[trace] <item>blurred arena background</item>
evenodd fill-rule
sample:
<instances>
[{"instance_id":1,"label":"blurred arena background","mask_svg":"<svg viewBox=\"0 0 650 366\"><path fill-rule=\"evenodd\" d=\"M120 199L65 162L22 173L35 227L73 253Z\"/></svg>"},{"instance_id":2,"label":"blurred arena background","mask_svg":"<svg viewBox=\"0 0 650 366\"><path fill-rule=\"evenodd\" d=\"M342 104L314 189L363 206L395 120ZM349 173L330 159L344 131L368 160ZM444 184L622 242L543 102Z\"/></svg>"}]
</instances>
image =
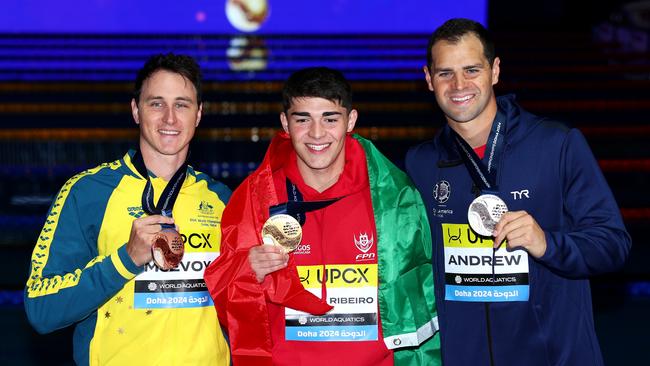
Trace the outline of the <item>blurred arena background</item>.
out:
<instances>
[{"instance_id":1,"label":"blurred arena background","mask_svg":"<svg viewBox=\"0 0 650 366\"><path fill-rule=\"evenodd\" d=\"M357 132L373 139L399 166L408 147L432 137L444 120L424 82L422 73L428 35L448 17L468 17L482 22L495 32L502 71L497 93L516 93L520 103L533 112L563 120L583 130L615 194L634 242L630 260L623 271L592 279L597 330L607 365L644 364L645 329L650 328L650 265L650 196L646 192L650 182L650 123L650 2L554 0L536 2L457 0L318 0L301 2L286 0L241 0L133 1L121 0L3 1L0 17L0 242L0 325L0 363L7 365L72 365L70 328L43 336L36 334L25 320L22 299L31 252L54 194L72 174L120 157L136 142L137 130L131 118L129 105L135 72L151 54L171 51L195 56L204 70L204 115L189 156L193 165L234 188L260 162L269 140L279 126L280 88L288 74L303 67L322 65L339 69L352 81L359 117Z\"/></svg>"}]
</instances>

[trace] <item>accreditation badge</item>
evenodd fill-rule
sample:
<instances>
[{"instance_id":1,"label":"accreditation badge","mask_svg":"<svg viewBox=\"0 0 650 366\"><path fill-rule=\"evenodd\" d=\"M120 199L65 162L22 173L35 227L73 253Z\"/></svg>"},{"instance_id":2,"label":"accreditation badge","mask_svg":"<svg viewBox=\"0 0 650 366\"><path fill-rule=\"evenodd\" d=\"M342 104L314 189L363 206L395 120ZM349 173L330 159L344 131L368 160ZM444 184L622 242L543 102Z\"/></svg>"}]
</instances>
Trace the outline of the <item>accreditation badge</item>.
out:
<instances>
[{"instance_id":1,"label":"accreditation badge","mask_svg":"<svg viewBox=\"0 0 650 366\"><path fill-rule=\"evenodd\" d=\"M494 239L490 236L482 236L475 232L467 223L441 223L442 239L444 250L444 299L450 301L475 302L501 302L528 301L530 288L529 279L529 268L528 253L523 249L508 250L504 244L498 250L494 251Z\"/></svg>"},{"instance_id":2,"label":"accreditation badge","mask_svg":"<svg viewBox=\"0 0 650 366\"><path fill-rule=\"evenodd\" d=\"M279 245L288 253L296 249L302 240L302 229L299 222L292 215L282 214L278 214L272 216L264 223L261 234L264 244L269 245Z\"/></svg>"},{"instance_id":3,"label":"accreditation badge","mask_svg":"<svg viewBox=\"0 0 650 366\"><path fill-rule=\"evenodd\" d=\"M373 341L380 339L379 334L378 288L378 266L376 262L367 264L338 264L297 266L298 275L304 288L315 296L322 298L322 283L325 282L327 289L327 296L323 299L334 308L326 314L318 316L285 307L285 340L290 341L333 342L341 341L350 342ZM368 252L376 254L376 245Z\"/></svg>"},{"instance_id":4,"label":"accreditation badge","mask_svg":"<svg viewBox=\"0 0 650 366\"><path fill-rule=\"evenodd\" d=\"M492 236L496 226L504 213L508 211L507 205L505 203L502 199L495 195L489 194L483 194L473 200L469 207L467 215L470 227L478 234L484 236Z\"/></svg>"}]
</instances>

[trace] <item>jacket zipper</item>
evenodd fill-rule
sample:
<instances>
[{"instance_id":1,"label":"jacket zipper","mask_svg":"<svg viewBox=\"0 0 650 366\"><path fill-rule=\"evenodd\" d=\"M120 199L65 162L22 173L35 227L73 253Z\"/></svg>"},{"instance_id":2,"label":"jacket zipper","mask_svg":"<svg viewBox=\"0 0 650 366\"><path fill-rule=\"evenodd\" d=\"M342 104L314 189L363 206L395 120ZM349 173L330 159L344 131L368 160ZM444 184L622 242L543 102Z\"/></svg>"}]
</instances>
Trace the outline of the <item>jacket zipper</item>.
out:
<instances>
[{"instance_id":1,"label":"jacket zipper","mask_svg":"<svg viewBox=\"0 0 650 366\"><path fill-rule=\"evenodd\" d=\"M491 330L490 305L487 301L484 305L486 320L486 328L488 348L489 354L490 366L495 366L494 359L493 349L492 345L493 345ZM500 180L502 173L502 168L501 170L503 164L504 156L508 148L507 143L504 147L501 158L499 162L499 166L497 174L497 182L501 183ZM494 266L494 256L493 257L492 266ZM494 267L493 268L493 274L494 272Z\"/></svg>"},{"instance_id":2,"label":"jacket zipper","mask_svg":"<svg viewBox=\"0 0 650 366\"><path fill-rule=\"evenodd\" d=\"M487 343L489 355L490 366L494 366L494 361L492 345L491 325L490 316L489 309L490 311L490 303L486 302L484 305L486 323ZM472 184L472 192L476 198L481 194L480 189L475 185L477 184ZM494 262L491 263L494 264Z\"/></svg>"},{"instance_id":3,"label":"jacket zipper","mask_svg":"<svg viewBox=\"0 0 650 366\"><path fill-rule=\"evenodd\" d=\"M489 310L489 306L490 304L486 302L485 304L484 302L485 308L486 320L487 332L487 336L488 348L489 352L490 366L494 366L494 359L492 347L491 325L490 318Z\"/></svg>"}]
</instances>

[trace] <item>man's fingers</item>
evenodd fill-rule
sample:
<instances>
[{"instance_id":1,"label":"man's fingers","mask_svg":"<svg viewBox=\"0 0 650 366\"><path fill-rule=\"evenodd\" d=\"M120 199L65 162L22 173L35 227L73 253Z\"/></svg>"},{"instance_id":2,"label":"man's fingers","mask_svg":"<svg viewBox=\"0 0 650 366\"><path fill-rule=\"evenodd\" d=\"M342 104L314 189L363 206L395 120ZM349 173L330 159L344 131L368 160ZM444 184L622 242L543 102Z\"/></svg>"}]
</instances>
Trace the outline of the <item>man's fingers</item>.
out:
<instances>
[{"instance_id":1,"label":"man's fingers","mask_svg":"<svg viewBox=\"0 0 650 366\"><path fill-rule=\"evenodd\" d=\"M250 248L248 259L251 267L255 273L257 280L261 283L266 275L286 267L288 262L289 257L282 247L274 245L261 245Z\"/></svg>"},{"instance_id":2,"label":"man's fingers","mask_svg":"<svg viewBox=\"0 0 650 366\"><path fill-rule=\"evenodd\" d=\"M523 247L525 244L531 242L527 235L527 231L525 227L520 227L509 232L507 236L507 249L514 249L519 247Z\"/></svg>"},{"instance_id":3,"label":"man's fingers","mask_svg":"<svg viewBox=\"0 0 650 366\"><path fill-rule=\"evenodd\" d=\"M283 248L277 245L260 245L258 246L252 247L251 250L257 253L272 253L285 254L285 252Z\"/></svg>"},{"instance_id":4,"label":"man's fingers","mask_svg":"<svg viewBox=\"0 0 650 366\"><path fill-rule=\"evenodd\" d=\"M285 262L273 266L267 267L267 273L271 273L286 267L287 265L287 263Z\"/></svg>"},{"instance_id":5,"label":"man's fingers","mask_svg":"<svg viewBox=\"0 0 650 366\"><path fill-rule=\"evenodd\" d=\"M284 267L287 263L287 261L280 259L276 259L278 260L269 260L254 262L256 268L261 269L266 269L280 267Z\"/></svg>"},{"instance_id":6,"label":"man's fingers","mask_svg":"<svg viewBox=\"0 0 650 366\"><path fill-rule=\"evenodd\" d=\"M251 248L249 254L249 261L253 264L258 264L265 267L268 266L273 266L282 264L288 262L288 254L285 253L283 248L273 245L262 245L255 247Z\"/></svg>"},{"instance_id":7,"label":"man's fingers","mask_svg":"<svg viewBox=\"0 0 650 366\"><path fill-rule=\"evenodd\" d=\"M535 220L531 215L526 213L525 215L515 216L511 216L506 219L510 220L504 224L495 238L494 248L498 248L501 244L503 240L507 240L507 249L512 250L519 248L523 248L536 258L540 257L545 253L546 247L546 243L543 232Z\"/></svg>"},{"instance_id":8,"label":"man's fingers","mask_svg":"<svg viewBox=\"0 0 650 366\"><path fill-rule=\"evenodd\" d=\"M493 235L495 236L499 234L507 224L520 218L529 214L525 211L510 211L505 213L501 216L501 217L495 228Z\"/></svg>"},{"instance_id":9,"label":"man's fingers","mask_svg":"<svg viewBox=\"0 0 650 366\"><path fill-rule=\"evenodd\" d=\"M133 222L133 227L137 232L147 234L154 234L160 232L163 228L162 224L168 224L170 225L175 224L173 218L168 217L160 215L153 215L141 218L134 220Z\"/></svg>"},{"instance_id":10,"label":"man's fingers","mask_svg":"<svg viewBox=\"0 0 650 366\"><path fill-rule=\"evenodd\" d=\"M151 215L135 220L134 223L136 222L144 226L150 225L169 224L174 224L174 220L173 218L161 215Z\"/></svg>"},{"instance_id":11,"label":"man's fingers","mask_svg":"<svg viewBox=\"0 0 650 366\"><path fill-rule=\"evenodd\" d=\"M272 265L282 263L284 263L288 261L288 257L283 256L285 255L273 254L266 254L262 255L256 256L251 257L251 262L263 264L261 265Z\"/></svg>"},{"instance_id":12,"label":"man's fingers","mask_svg":"<svg viewBox=\"0 0 650 366\"><path fill-rule=\"evenodd\" d=\"M501 244L509 235L512 231L518 229L526 224L526 218L530 215L525 211L512 211L504 214L501 218L495 229L494 233L495 237L494 244L494 248L498 248Z\"/></svg>"}]
</instances>

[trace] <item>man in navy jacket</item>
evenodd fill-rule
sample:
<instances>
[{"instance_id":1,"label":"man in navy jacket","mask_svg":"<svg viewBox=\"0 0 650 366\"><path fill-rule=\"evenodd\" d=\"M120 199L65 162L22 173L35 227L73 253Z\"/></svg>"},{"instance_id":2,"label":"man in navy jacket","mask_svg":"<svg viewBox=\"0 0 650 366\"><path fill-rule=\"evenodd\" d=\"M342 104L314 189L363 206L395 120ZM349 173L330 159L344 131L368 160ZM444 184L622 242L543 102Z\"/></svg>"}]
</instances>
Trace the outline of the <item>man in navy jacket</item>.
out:
<instances>
[{"instance_id":1,"label":"man in navy jacket","mask_svg":"<svg viewBox=\"0 0 650 366\"><path fill-rule=\"evenodd\" d=\"M427 207L434 243L433 255L436 298L439 314L443 363L449 365L602 365L603 361L594 328L589 281L589 276L621 269L632 245L614 198L582 134L578 131L529 113L516 104L513 96L495 97L493 87L498 81L500 66L489 34L481 24L465 19L451 19L436 30L430 38L428 49L428 64L424 68L426 80L448 122L432 140L410 149L406 159L407 171L417 186Z\"/></svg>"}]
</instances>

